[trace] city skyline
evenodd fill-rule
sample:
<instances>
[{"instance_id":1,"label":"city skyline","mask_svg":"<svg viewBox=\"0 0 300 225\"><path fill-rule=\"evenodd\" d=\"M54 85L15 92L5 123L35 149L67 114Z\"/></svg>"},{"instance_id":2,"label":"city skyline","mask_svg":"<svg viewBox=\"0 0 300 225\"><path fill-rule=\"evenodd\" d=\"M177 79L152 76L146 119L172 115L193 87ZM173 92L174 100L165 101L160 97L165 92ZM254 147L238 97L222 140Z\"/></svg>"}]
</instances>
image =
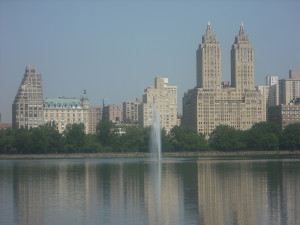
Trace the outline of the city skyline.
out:
<instances>
[{"instance_id":1,"label":"city skyline","mask_svg":"<svg viewBox=\"0 0 300 225\"><path fill-rule=\"evenodd\" d=\"M297 12L300 7L300 3L293 0L288 1L255 1L251 3L239 3L235 1L231 1L225 4L219 1L198 3L193 1L186 3L179 1L172 3L168 1L158 2L142 2L130 1L125 4L117 1L97 3L93 1L86 3L79 1L72 3L68 1L52 3L48 1L37 2L31 1L24 3L17 1L1 1L0 6L0 110L3 122L11 122L11 106L24 72L24 68L30 64L34 65L42 75L44 97L56 97L60 96L77 97L86 88L91 106L101 105L102 98L108 97L113 104L120 104L125 101L131 101L142 96L144 87L148 86L155 77L169 77L171 85L178 85L178 109L181 114L183 93L194 87L196 83L196 64L195 60L196 50L208 21L210 21L221 45L222 59L221 79L225 81L230 81L230 48L235 35L238 31L242 21L255 49L255 85L264 85L266 75L277 75L280 79L287 78L289 69L300 69L299 45L300 31L297 26L300 16Z\"/></svg>"}]
</instances>

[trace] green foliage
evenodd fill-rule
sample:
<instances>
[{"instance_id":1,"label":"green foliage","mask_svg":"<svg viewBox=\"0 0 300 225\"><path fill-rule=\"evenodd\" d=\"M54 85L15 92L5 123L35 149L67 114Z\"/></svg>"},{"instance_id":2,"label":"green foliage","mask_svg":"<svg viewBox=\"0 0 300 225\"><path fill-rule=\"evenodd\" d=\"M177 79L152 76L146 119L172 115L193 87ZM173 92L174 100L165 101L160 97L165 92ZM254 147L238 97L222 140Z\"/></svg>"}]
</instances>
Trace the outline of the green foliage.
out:
<instances>
[{"instance_id":1,"label":"green foliage","mask_svg":"<svg viewBox=\"0 0 300 225\"><path fill-rule=\"evenodd\" d=\"M300 148L300 123L296 123L292 124L289 124L284 130L282 134L281 143L281 149L288 150L299 150Z\"/></svg>"},{"instance_id":2,"label":"green foliage","mask_svg":"<svg viewBox=\"0 0 300 225\"><path fill-rule=\"evenodd\" d=\"M71 124L67 126L65 131L62 135L57 131L55 123L49 123L34 129L26 130L22 129L16 130L0 130L0 154L17 154L78 153L119 152L149 152L150 127L143 128L134 126L120 127L126 130L126 133L121 135L114 132L116 125L109 121L102 121L97 125L97 135L85 134L83 124ZM291 124L282 132L277 124L264 122L254 125L250 130L242 131L223 125L219 126L212 132L208 142L203 135L176 125L168 134L163 128L161 132L162 150L164 152L204 151L211 149L222 151L259 150L277 150L280 142L281 149L288 150L293 150L300 149L300 123Z\"/></svg>"},{"instance_id":3,"label":"green foliage","mask_svg":"<svg viewBox=\"0 0 300 225\"><path fill-rule=\"evenodd\" d=\"M279 125L275 123L267 122L262 122L255 124L251 129L246 132L246 138L247 148L253 150L278 150L279 148L279 143L281 132Z\"/></svg>"},{"instance_id":4,"label":"green foliage","mask_svg":"<svg viewBox=\"0 0 300 225\"><path fill-rule=\"evenodd\" d=\"M13 131L11 130L2 130L4 131L0 131L0 154L12 154L17 153L17 149L15 147L16 139Z\"/></svg>"},{"instance_id":5,"label":"green foliage","mask_svg":"<svg viewBox=\"0 0 300 225\"><path fill-rule=\"evenodd\" d=\"M234 151L241 150L245 149L245 144L243 140L244 139L244 135L243 131L237 130L233 128L226 125L221 125L217 127L216 128L210 135L209 143L212 148L219 151Z\"/></svg>"},{"instance_id":6,"label":"green foliage","mask_svg":"<svg viewBox=\"0 0 300 225\"><path fill-rule=\"evenodd\" d=\"M19 153L26 154L30 154L32 153L31 149L32 145L32 137L31 130L28 131L24 129L18 129L20 130L15 130L15 141L14 145L16 149L17 149Z\"/></svg>"},{"instance_id":7,"label":"green foliage","mask_svg":"<svg viewBox=\"0 0 300 225\"><path fill-rule=\"evenodd\" d=\"M108 147L109 146L111 147L110 150L112 150L112 147L115 144L117 135L112 131L115 126L111 121L101 120L97 125L97 136L99 140L103 145Z\"/></svg>"},{"instance_id":8,"label":"green foliage","mask_svg":"<svg viewBox=\"0 0 300 225\"><path fill-rule=\"evenodd\" d=\"M83 123L79 124L68 124L64 132L65 140L66 144L65 148L66 152L75 153L73 152L77 153L81 151L83 147L85 142L85 138L84 125Z\"/></svg>"},{"instance_id":9,"label":"green foliage","mask_svg":"<svg viewBox=\"0 0 300 225\"><path fill-rule=\"evenodd\" d=\"M161 139L162 151L165 152L172 152L173 150L172 141L172 137L169 135L168 134L165 129L162 129L161 134Z\"/></svg>"},{"instance_id":10,"label":"green foliage","mask_svg":"<svg viewBox=\"0 0 300 225\"><path fill-rule=\"evenodd\" d=\"M121 152L144 152L148 151L149 145L150 128L143 128L137 127L133 126L135 127L126 127L126 133L120 136L119 138L120 142L119 143L118 150ZM117 148L117 147L118 146L114 147Z\"/></svg>"},{"instance_id":11,"label":"green foliage","mask_svg":"<svg viewBox=\"0 0 300 225\"><path fill-rule=\"evenodd\" d=\"M171 141L173 149L173 151L203 151L208 149L207 141L205 139L204 135L195 133L190 130L184 128L179 126L174 126L176 127L173 127L170 133L171 137L172 137Z\"/></svg>"},{"instance_id":12,"label":"green foliage","mask_svg":"<svg viewBox=\"0 0 300 225\"><path fill-rule=\"evenodd\" d=\"M83 144L82 151L80 152L89 153L99 153L104 151L104 148L100 142L98 141L96 136L94 135L85 135L84 146Z\"/></svg>"}]
</instances>

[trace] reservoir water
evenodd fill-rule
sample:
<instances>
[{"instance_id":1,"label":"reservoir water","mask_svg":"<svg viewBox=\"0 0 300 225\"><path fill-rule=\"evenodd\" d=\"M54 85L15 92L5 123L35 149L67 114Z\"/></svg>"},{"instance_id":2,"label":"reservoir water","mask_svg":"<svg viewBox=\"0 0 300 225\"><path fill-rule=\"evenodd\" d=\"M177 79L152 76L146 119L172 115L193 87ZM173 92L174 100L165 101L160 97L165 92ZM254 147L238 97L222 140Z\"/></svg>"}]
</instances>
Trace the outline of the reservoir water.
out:
<instances>
[{"instance_id":1,"label":"reservoir water","mask_svg":"<svg viewBox=\"0 0 300 225\"><path fill-rule=\"evenodd\" d=\"M164 158L159 162L146 158L76 159L70 159L0 160L0 225L90 225L95 224L112 225L141 225L145 224L154 225L174 225L179 224L194 225L257 225L261 224L292 225L300 224L300 158L288 156L280 158L224 157L188 158Z\"/></svg>"}]
</instances>

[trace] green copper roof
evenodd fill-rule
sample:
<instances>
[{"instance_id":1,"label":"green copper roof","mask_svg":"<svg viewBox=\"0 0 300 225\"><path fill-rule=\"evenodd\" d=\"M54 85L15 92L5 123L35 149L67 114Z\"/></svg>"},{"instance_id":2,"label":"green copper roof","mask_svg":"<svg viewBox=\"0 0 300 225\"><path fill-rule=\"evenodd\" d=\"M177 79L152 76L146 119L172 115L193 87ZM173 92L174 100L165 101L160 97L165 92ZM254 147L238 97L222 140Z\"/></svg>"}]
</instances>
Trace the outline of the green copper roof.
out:
<instances>
[{"instance_id":1,"label":"green copper roof","mask_svg":"<svg viewBox=\"0 0 300 225\"><path fill-rule=\"evenodd\" d=\"M52 105L53 106L80 106L82 105L82 101L80 99L72 98L59 98L57 99L45 99L44 104L45 106L49 105L48 106Z\"/></svg>"}]
</instances>

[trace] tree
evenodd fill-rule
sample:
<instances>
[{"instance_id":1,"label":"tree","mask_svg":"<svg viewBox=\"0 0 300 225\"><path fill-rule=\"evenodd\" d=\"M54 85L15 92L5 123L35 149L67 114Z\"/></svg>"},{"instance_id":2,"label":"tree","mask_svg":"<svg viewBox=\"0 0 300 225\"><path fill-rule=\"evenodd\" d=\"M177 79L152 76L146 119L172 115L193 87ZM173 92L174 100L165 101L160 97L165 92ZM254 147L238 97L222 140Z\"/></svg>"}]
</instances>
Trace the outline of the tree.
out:
<instances>
[{"instance_id":1,"label":"tree","mask_svg":"<svg viewBox=\"0 0 300 225\"><path fill-rule=\"evenodd\" d=\"M221 151L232 151L241 150L245 148L245 145L243 141L243 132L235 129L226 125L220 125L215 128L215 129L210 135L209 142L211 147L216 150Z\"/></svg>"},{"instance_id":2,"label":"tree","mask_svg":"<svg viewBox=\"0 0 300 225\"><path fill-rule=\"evenodd\" d=\"M171 141L173 148L174 151L200 151L207 150L208 146L207 147L207 142L205 139L204 135L200 134L198 134L188 129L184 128L180 126L175 126L171 129L170 134L171 138L172 137Z\"/></svg>"},{"instance_id":3,"label":"tree","mask_svg":"<svg viewBox=\"0 0 300 225\"><path fill-rule=\"evenodd\" d=\"M58 131L56 128L56 123L54 122L49 122L42 126L40 126L41 129L46 138L47 142L47 153L58 153L62 151L63 150L63 146L64 144L62 136Z\"/></svg>"},{"instance_id":4,"label":"tree","mask_svg":"<svg viewBox=\"0 0 300 225\"><path fill-rule=\"evenodd\" d=\"M119 151L124 152L135 152L144 151L145 142L147 142L146 134L145 132L145 128L133 126L129 126L125 128L126 132L126 133L118 137L119 141L120 142L116 142L120 145L116 146L116 149L117 147Z\"/></svg>"},{"instance_id":5,"label":"tree","mask_svg":"<svg viewBox=\"0 0 300 225\"><path fill-rule=\"evenodd\" d=\"M161 139L162 151L165 152L169 152L173 150L172 141L172 140L171 136L167 133L165 129L162 129L161 132Z\"/></svg>"},{"instance_id":6,"label":"tree","mask_svg":"<svg viewBox=\"0 0 300 225\"><path fill-rule=\"evenodd\" d=\"M39 127L40 128L35 128L31 130L30 129L31 135L31 143L30 147L31 153L35 154L40 153L46 153L48 148L48 144L47 141L46 136L43 131L43 129Z\"/></svg>"},{"instance_id":7,"label":"tree","mask_svg":"<svg viewBox=\"0 0 300 225\"><path fill-rule=\"evenodd\" d=\"M17 153L17 150L14 145L15 145L15 139L14 130L9 129L7 130L0 130L0 154L10 154Z\"/></svg>"},{"instance_id":8,"label":"tree","mask_svg":"<svg viewBox=\"0 0 300 225\"><path fill-rule=\"evenodd\" d=\"M279 147L279 141L281 133L281 131L279 125L275 123L271 122L262 122L255 124L251 129L246 132L246 138L247 146L249 149L256 150L277 150Z\"/></svg>"},{"instance_id":9,"label":"tree","mask_svg":"<svg viewBox=\"0 0 300 225\"><path fill-rule=\"evenodd\" d=\"M97 136L100 141L103 145L107 147L110 146L110 147L115 143L116 139L116 134L112 133L114 132L112 131L115 126L112 121L103 120L98 123L96 128L97 132ZM109 149L112 150L112 148Z\"/></svg>"},{"instance_id":10,"label":"tree","mask_svg":"<svg viewBox=\"0 0 300 225\"><path fill-rule=\"evenodd\" d=\"M14 146L18 152L19 153L24 154L28 154L32 153L31 149L32 145L32 140L31 135L33 134L29 131L24 129L18 129L17 131L16 129L14 133L15 137L15 141Z\"/></svg>"},{"instance_id":11,"label":"tree","mask_svg":"<svg viewBox=\"0 0 300 225\"><path fill-rule=\"evenodd\" d=\"M295 123L287 125L282 134L281 143L281 149L288 150L299 150L300 148L300 123Z\"/></svg>"},{"instance_id":12,"label":"tree","mask_svg":"<svg viewBox=\"0 0 300 225\"><path fill-rule=\"evenodd\" d=\"M86 135L85 138L83 149L84 152L92 153L96 153L104 151L104 149L103 147L97 138L96 135L88 134L90 135Z\"/></svg>"},{"instance_id":13,"label":"tree","mask_svg":"<svg viewBox=\"0 0 300 225\"><path fill-rule=\"evenodd\" d=\"M78 124L68 124L65 129L64 134L66 142L65 148L67 152L76 152L76 153L80 152L84 144L85 133L84 130L84 124L82 123Z\"/></svg>"}]
</instances>

